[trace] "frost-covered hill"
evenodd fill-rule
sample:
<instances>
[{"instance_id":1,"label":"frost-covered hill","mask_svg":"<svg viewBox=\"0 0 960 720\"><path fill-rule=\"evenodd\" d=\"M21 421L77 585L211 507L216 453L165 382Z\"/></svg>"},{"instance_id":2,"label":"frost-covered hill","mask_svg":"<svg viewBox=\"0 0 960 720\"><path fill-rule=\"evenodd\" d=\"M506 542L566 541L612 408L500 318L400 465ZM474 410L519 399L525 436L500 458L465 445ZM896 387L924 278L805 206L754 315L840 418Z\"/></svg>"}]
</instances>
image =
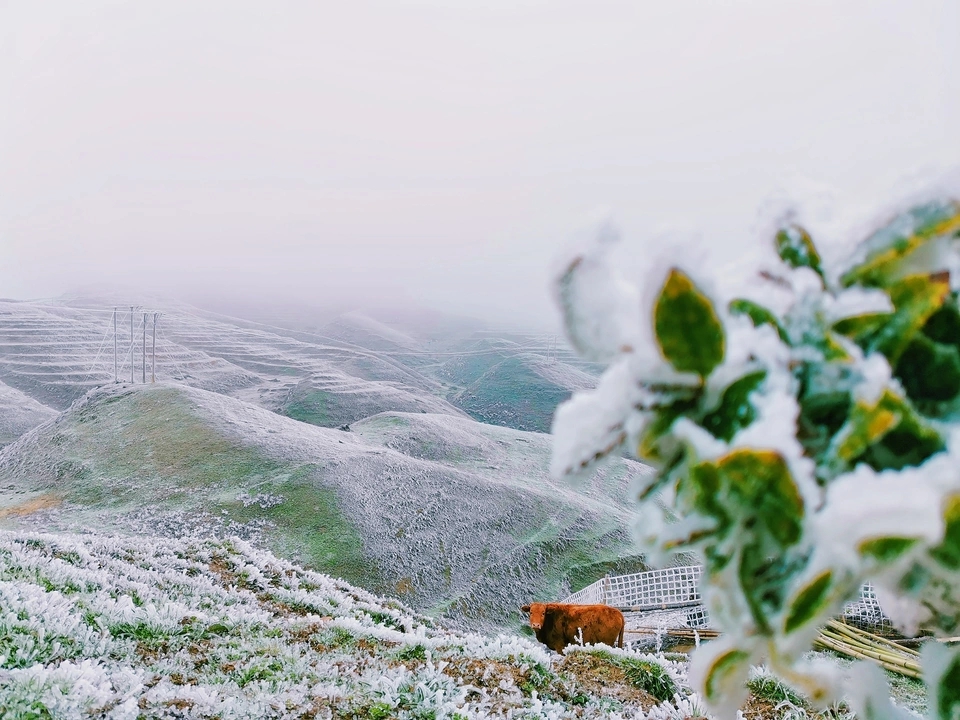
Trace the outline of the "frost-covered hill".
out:
<instances>
[{"instance_id":1,"label":"frost-covered hill","mask_svg":"<svg viewBox=\"0 0 960 720\"><path fill-rule=\"evenodd\" d=\"M5 384L0 381L0 447L6 445L15 440L24 433L49 419L57 414L55 410L38 402L28 395Z\"/></svg>"},{"instance_id":2,"label":"frost-covered hill","mask_svg":"<svg viewBox=\"0 0 960 720\"><path fill-rule=\"evenodd\" d=\"M620 651L583 649L561 658L534 641L516 636L487 637L447 631L406 607L301 567L240 541L185 541L144 537L139 539L0 532L0 715L5 718L37 718L133 720L140 718L298 718L460 720L492 717L677 719L689 715L698 701L685 697L683 665Z\"/></svg>"},{"instance_id":3,"label":"frost-covered hill","mask_svg":"<svg viewBox=\"0 0 960 720\"><path fill-rule=\"evenodd\" d=\"M311 426L230 397L180 385L108 386L90 393L57 418L42 425L0 452L0 524L79 531L91 528L174 537L235 534L261 542L281 553L379 592L401 597L416 608L478 628L518 624L517 606L532 599L556 599L604 574L643 566L633 551L625 500L632 479L643 467L625 460L613 465L582 492L548 480L548 437L484 425L467 418L428 414L385 413L355 424L350 432Z\"/></svg>"},{"instance_id":4,"label":"frost-covered hill","mask_svg":"<svg viewBox=\"0 0 960 720\"><path fill-rule=\"evenodd\" d=\"M451 402L464 410L481 422L544 433L549 432L554 411L559 404L569 398L574 391L591 388L595 385L596 378L583 370L563 362L531 353L522 352L501 357L497 355L485 355L478 357L457 358L445 364L442 370L449 378L469 384L451 396ZM478 376L472 377L479 369L483 370Z\"/></svg>"},{"instance_id":5,"label":"frost-covered hill","mask_svg":"<svg viewBox=\"0 0 960 720\"><path fill-rule=\"evenodd\" d=\"M182 303L153 299L160 314L157 328L156 377L234 396L288 416L325 427L336 427L385 411L467 414L481 421L527 430L548 431L554 407L574 390L593 385L595 368L578 360L554 337L508 333L498 335L462 319L394 312L389 323L360 312L346 313L311 331L288 319L289 326L273 325L206 311ZM134 310L132 330L128 306L119 306L115 334L112 309L117 298L85 295L41 303L0 301L0 381L43 404L60 411L91 388L114 381L114 340L119 379L137 381L152 375L153 347L152 313Z\"/></svg>"}]
</instances>

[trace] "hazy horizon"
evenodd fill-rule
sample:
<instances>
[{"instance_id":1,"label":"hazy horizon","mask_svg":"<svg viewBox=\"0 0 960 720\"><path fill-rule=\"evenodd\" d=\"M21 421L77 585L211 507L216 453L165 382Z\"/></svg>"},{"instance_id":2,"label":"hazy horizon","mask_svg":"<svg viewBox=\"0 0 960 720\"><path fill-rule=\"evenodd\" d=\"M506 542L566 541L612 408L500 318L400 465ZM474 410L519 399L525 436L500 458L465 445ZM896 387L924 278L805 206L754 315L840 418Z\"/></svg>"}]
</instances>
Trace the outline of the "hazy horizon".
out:
<instances>
[{"instance_id":1,"label":"hazy horizon","mask_svg":"<svg viewBox=\"0 0 960 720\"><path fill-rule=\"evenodd\" d=\"M558 322L547 291L551 262L561 244L599 208L610 208L624 231L623 268L638 275L663 244L688 244L718 262L735 263L753 250L771 215L794 203L806 222L823 225L825 254L838 252L852 229L884 214L885 204L952 180L960 166L960 7L946 0L878 4L866 1L590 2L492 1L484 3L364 0L352 3L51 3L9 2L0 6L0 297L53 297L85 286L118 285L189 299L325 307L416 306L503 323L549 328Z\"/></svg>"}]
</instances>

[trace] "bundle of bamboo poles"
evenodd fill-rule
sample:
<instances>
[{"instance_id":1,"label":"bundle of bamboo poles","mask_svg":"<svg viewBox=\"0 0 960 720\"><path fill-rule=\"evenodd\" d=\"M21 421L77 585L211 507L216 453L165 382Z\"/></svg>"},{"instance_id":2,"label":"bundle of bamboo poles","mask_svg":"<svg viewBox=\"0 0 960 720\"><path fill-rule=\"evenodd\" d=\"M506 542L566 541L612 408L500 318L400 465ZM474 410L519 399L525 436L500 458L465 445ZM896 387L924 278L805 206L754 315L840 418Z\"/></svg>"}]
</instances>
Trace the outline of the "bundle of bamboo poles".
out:
<instances>
[{"instance_id":1,"label":"bundle of bamboo poles","mask_svg":"<svg viewBox=\"0 0 960 720\"><path fill-rule=\"evenodd\" d=\"M876 662L886 669L910 677L919 679L921 671L918 651L883 637L868 632L840 621L832 620L820 631L814 646L824 649L828 649L855 659L868 659ZM719 632L711 629L636 627L625 630L627 634L659 634L663 636L694 641L714 639L719 636Z\"/></svg>"},{"instance_id":2,"label":"bundle of bamboo poles","mask_svg":"<svg viewBox=\"0 0 960 720\"><path fill-rule=\"evenodd\" d=\"M832 619L820 632L815 642L815 646L837 652L856 659L871 659L886 669L910 677L919 679L921 675L919 652L890 640Z\"/></svg>"}]
</instances>

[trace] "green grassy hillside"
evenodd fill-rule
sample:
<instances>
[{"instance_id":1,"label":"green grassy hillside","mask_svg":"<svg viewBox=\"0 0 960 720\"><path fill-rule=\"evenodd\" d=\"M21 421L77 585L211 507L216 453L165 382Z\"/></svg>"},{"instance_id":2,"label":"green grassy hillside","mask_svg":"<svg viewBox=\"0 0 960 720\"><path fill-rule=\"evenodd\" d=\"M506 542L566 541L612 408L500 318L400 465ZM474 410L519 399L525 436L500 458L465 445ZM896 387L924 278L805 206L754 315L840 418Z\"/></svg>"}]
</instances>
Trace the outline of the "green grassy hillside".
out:
<instances>
[{"instance_id":1,"label":"green grassy hillside","mask_svg":"<svg viewBox=\"0 0 960 720\"><path fill-rule=\"evenodd\" d=\"M131 534L147 533L171 537L236 535L264 545L281 555L471 627L520 626L516 606L534 599L557 599L611 570L634 570L643 566L630 540L630 516L623 510L635 464L622 463L601 474L583 493L548 480L549 437L484 425L464 417L417 413L386 413L355 424L352 432L320 428L286 418L232 398L182 386L108 386L93 393L0 452L0 526L81 531L92 529Z\"/></svg>"}]
</instances>

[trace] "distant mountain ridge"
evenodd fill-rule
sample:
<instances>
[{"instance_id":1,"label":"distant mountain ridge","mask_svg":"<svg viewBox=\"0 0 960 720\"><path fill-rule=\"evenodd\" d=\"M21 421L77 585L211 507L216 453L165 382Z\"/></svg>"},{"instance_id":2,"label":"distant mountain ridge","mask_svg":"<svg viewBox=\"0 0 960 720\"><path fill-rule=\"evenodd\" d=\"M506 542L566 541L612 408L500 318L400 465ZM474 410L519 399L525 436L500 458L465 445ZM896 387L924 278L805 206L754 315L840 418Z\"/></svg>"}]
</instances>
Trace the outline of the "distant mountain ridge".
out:
<instances>
[{"instance_id":1,"label":"distant mountain ridge","mask_svg":"<svg viewBox=\"0 0 960 720\"><path fill-rule=\"evenodd\" d=\"M643 569L630 537L629 488L643 466L620 460L598 474L589 486L577 491L548 479L549 437L522 429L547 430L554 406L576 389L591 386L593 375L547 337L497 336L467 323L422 317L407 333L399 321L385 322L354 312L312 331L245 321L172 303L159 320L156 348L157 384L139 383L152 369L152 322L146 326L147 354L143 355L142 315L135 311L132 344L129 313L118 316L119 384L114 383L113 313L85 298L82 306L0 302L0 407L17 408L0 428L9 444L0 454L0 525L81 531L92 526L126 533L242 535L283 554L378 592L399 596L417 608L473 626L503 627L519 621L514 609L525 600L559 598L607 573Z\"/></svg>"}]
</instances>

